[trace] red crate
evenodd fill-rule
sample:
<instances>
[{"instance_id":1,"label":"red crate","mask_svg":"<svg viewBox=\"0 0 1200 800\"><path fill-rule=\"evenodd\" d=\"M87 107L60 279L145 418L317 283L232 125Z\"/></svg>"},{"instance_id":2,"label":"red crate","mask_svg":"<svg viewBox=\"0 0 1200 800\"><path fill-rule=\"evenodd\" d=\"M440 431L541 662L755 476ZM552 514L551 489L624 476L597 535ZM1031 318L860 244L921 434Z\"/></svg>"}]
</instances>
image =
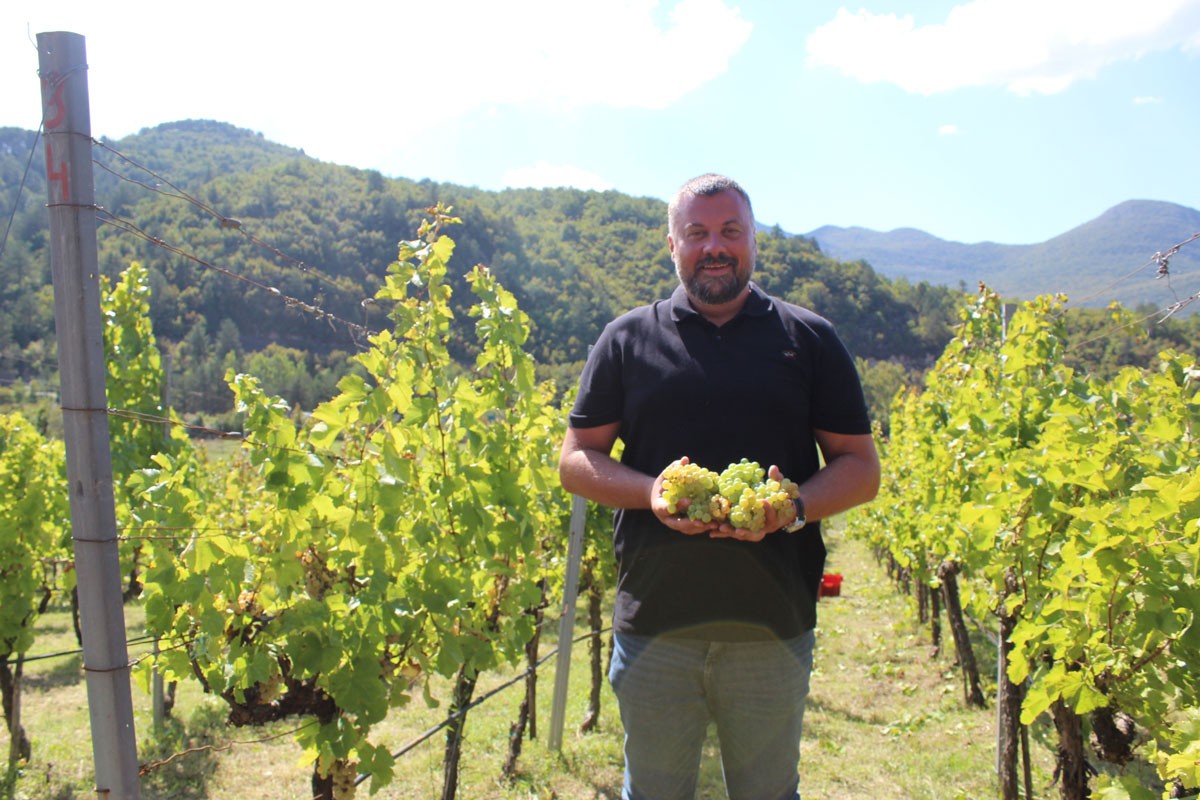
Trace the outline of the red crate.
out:
<instances>
[{"instance_id":1,"label":"red crate","mask_svg":"<svg viewBox=\"0 0 1200 800\"><path fill-rule=\"evenodd\" d=\"M839 574L825 574L823 576L819 592L819 596L826 597L835 597L840 596L840 592L843 576Z\"/></svg>"}]
</instances>

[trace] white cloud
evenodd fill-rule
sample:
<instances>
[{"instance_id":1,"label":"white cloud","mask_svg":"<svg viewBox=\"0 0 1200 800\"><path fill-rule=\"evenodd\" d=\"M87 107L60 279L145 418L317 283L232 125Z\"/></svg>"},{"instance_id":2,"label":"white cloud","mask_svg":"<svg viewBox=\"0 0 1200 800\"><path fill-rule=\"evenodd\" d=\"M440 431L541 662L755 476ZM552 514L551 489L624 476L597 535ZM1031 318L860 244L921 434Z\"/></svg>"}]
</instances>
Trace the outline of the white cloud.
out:
<instances>
[{"instance_id":1,"label":"white cloud","mask_svg":"<svg viewBox=\"0 0 1200 800\"><path fill-rule=\"evenodd\" d=\"M949 123L939 126L938 130L938 134L944 136L952 136L957 135L961 132L959 127L955 124Z\"/></svg>"},{"instance_id":2,"label":"white cloud","mask_svg":"<svg viewBox=\"0 0 1200 800\"><path fill-rule=\"evenodd\" d=\"M501 179L503 185L516 188L545 188L572 187L580 189L602 191L612 189L613 184L597 175L572 165L557 165L541 160L531 166L516 168L506 171Z\"/></svg>"},{"instance_id":3,"label":"white cloud","mask_svg":"<svg viewBox=\"0 0 1200 800\"><path fill-rule=\"evenodd\" d=\"M433 107L453 113L494 104L543 104L570 109L598 104L621 108L663 108L725 72L732 58L748 40L752 25L723 0L681 0L671 5L665 25L660 21L657 0L594 0L567 2L560 0L523 0L519 3L480 0L435 3L421 2L371 6L383 18L372 22L379 61L372 65L381 78L398 77ZM362 42L346 37L343 56L350 62L361 58ZM704 59L693 58L697 42L704 42ZM419 92L424 83L430 91Z\"/></svg>"},{"instance_id":4,"label":"white cloud","mask_svg":"<svg viewBox=\"0 0 1200 800\"><path fill-rule=\"evenodd\" d=\"M944 22L918 26L912 17L839 9L834 19L815 30L808 39L808 64L831 67L864 83L890 82L911 93L928 95L971 86L999 86L1018 94L1061 92L1076 81L1092 77L1107 64L1138 57L1158 49L1200 49L1200 0L1142 0L1136 4L1121 0L972 0L952 8Z\"/></svg>"},{"instance_id":5,"label":"white cloud","mask_svg":"<svg viewBox=\"0 0 1200 800\"><path fill-rule=\"evenodd\" d=\"M198 118L215 119L263 133L269 140L304 148L311 156L340 163L422 173L421 154L413 149L430 137L453 138L460 119L485 117L489 109L518 108L567 113L591 107L663 109L723 74L749 38L752 26L732 0L392 0L342 0L330 7L308 0L279 1L207 0L202 14L189 6L152 0L123 0L120 15L90 0L0 0L5 3L0 35L0 113L4 123L36 128L40 113L36 50L29 37L40 31L68 30L85 36L94 134L119 138L164 121Z\"/></svg>"},{"instance_id":6,"label":"white cloud","mask_svg":"<svg viewBox=\"0 0 1200 800\"><path fill-rule=\"evenodd\" d=\"M1142 105L1159 104L1163 102L1163 98L1155 96L1138 96L1132 99L1135 105Z\"/></svg>"},{"instance_id":7,"label":"white cloud","mask_svg":"<svg viewBox=\"0 0 1200 800\"><path fill-rule=\"evenodd\" d=\"M408 132L491 106L515 105L575 109L598 105L622 108L662 109L726 72L732 59L748 41L752 26L729 0L528 0L509 2L493 0L390 0L341 0L331 10L308 0L289 3L207 0L204 12L155 0L126 0L119 14L87 0L11 0L4 16L21 24L0 26L0 74L25 76L23 103L37 119L36 51L28 37L38 31L67 30L85 35L98 133L119 137L164 120L203 117L217 118L267 133L328 126L336 119L344 127L326 138L408 139ZM309 148L322 150L322 136L304 136ZM0 100L9 105L8 90L0 85Z\"/></svg>"}]
</instances>

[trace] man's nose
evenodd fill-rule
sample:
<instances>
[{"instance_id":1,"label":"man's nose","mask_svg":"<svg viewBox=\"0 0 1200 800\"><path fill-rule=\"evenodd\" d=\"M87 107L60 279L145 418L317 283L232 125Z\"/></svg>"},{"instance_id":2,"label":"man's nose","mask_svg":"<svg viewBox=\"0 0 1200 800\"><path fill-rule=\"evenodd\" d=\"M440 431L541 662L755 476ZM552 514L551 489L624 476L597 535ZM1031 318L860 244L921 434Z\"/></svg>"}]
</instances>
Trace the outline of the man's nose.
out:
<instances>
[{"instance_id":1,"label":"man's nose","mask_svg":"<svg viewBox=\"0 0 1200 800\"><path fill-rule=\"evenodd\" d=\"M723 238L717 232L707 235L703 243L703 250L705 254L722 254L727 252L726 244Z\"/></svg>"}]
</instances>

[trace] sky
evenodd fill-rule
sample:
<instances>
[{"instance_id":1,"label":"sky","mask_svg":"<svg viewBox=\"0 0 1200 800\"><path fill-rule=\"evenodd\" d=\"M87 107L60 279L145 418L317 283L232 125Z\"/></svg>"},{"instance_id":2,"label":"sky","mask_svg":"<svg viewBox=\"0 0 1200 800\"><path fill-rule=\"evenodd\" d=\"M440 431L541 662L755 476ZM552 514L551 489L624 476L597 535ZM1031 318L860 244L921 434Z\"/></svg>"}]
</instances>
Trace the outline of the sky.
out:
<instances>
[{"instance_id":1,"label":"sky","mask_svg":"<svg viewBox=\"0 0 1200 800\"><path fill-rule=\"evenodd\" d=\"M208 118L251 130L319 159L397 176L482 188L570 186L666 199L686 180L705 171L729 174L749 190L758 222L803 234L825 225L920 229L949 241L1030 244L1064 233L1128 199L1164 200L1200 210L1200 0L861 0L848 4L816 0L407 0L142 2L138 1L5 0L0 8L0 125L36 130L41 121L36 34L64 30L85 36L92 134L114 140L166 122Z\"/></svg>"}]
</instances>

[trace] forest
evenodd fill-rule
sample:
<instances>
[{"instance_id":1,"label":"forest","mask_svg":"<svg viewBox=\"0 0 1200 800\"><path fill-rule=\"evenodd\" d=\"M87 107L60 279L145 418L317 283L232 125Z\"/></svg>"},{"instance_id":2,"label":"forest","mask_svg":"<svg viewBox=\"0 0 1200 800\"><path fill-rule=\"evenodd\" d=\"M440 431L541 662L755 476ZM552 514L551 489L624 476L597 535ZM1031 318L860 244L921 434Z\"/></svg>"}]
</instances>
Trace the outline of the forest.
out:
<instances>
[{"instance_id":1,"label":"forest","mask_svg":"<svg viewBox=\"0 0 1200 800\"><path fill-rule=\"evenodd\" d=\"M449 267L458 322L450 347L459 361L471 357L465 276L477 263L487 266L532 319L528 347L542 377L556 378L561 391L573 383L589 346L606 322L628 308L668 295L676 281L666 242L664 201L569 188L492 191L425 180L415 181L323 162L225 123L193 120L160 125L117 141L99 140L93 148L101 273L110 282L135 261L149 270L151 322L167 358L171 405L196 428L237 429L232 394L223 379L229 367L258 376L267 392L281 395L296 408L311 409L328 396L387 316L373 299L401 241L412 237L428 208L443 202L463 222L450 232L457 245ZM814 310L833 321L860 365L875 418L883 420L898 388L916 384L949 341L965 296L978 287L949 287L884 278L867 263L832 260L810 239L785 233L776 226L760 229L756 281L769 292ZM51 425L56 369L44 167L34 131L0 128L0 211L9 220L0 262L0 406L33 408L34 416ZM1068 355L1094 372L1147 363L1166 345L1187 350L1197 339L1197 317L1160 322L1145 310L1117 322L1104 310L1075 310L1069 323L1082 345ZM268 302L274 292L290 301Z\"/></svg>"}]
</instances>

